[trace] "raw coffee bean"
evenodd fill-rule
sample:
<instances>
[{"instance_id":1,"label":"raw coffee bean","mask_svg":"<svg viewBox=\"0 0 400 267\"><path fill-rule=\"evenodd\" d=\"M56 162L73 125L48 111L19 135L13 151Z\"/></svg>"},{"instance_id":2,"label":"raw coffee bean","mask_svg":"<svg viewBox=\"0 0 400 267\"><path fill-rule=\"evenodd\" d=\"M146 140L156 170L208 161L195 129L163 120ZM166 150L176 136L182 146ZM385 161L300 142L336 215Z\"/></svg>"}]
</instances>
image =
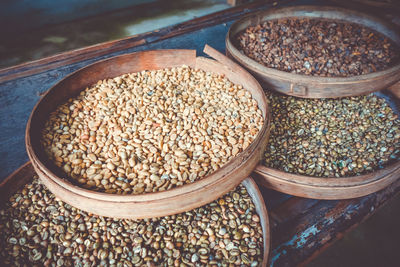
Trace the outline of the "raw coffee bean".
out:
<instances>
[{"instance_id":1,"label":"raw coffee bean","mask_svg":"<svg viewBox=\"0 0 400 267\"><path fill-rule=\"evenodd\" d=\"M73 207L59 200L51 193L34 177L33 181L27 184L0 207L0 257L4 266L144 266L183 266L195 263L199 266L215 265L228 266L230 262L237 266L256 266L262 261L263 243L262 229L252 201L246 189L241 185L214 202L184 213L164 217L140 220L126 220L96 216ZM236 222L233 227L227 226L225 216L232 217ZM28 209L23 203L28 198L33 200ZM216 233L222 228L226 229L222 236ZM47 233L45 240L40 233Z\"/></svg>"},{"instance_id":2,"label":"raw coffee bean","mask_svg":"<svg viewBox=\"0 0 400 267\"><path fill-rule=\"evenodd\" d=\"M372 94L366 96L352 97L337 99L304 99L280 95L273 93L267 93L272 110L272 121L269 142L266 148L264 164L269 167L292 173L310 176L329 177L341 177L365 174L383 168L392 162L400 159L400 120L385 100Z\"/></svg>"},{"instance_id":3,"label":"raw coffee bean","mask_svg":"<svg viewBox=\"0 0 400 267\"><path fill-rule=\"evenodd\" d=\"M78 183L83 187L107 193L126 194L139 194L162 191L196 181L220 168L236 155L244 150L254 139L263 125L263 117L256 100L241 86L233 84L223 76L184 66L182 67L126 74L114 78L101 81L83 91L76 97L70 99L52 112L42 132L42 144L48 156L58 167L62 168L71 181Z\"/></svg>"}]
</instances>

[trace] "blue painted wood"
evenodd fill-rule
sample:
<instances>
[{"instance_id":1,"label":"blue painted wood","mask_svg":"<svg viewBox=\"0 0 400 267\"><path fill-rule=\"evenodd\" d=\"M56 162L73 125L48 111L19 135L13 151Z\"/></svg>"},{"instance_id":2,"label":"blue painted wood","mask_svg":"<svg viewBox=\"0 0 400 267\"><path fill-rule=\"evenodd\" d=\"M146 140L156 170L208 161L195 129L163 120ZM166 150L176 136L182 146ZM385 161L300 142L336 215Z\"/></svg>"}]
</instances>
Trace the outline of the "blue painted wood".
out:
<instances>
[{"instance_id":1,"label":"blue painted wood","mask_svg":"<svg viewBox=\"0 0 400 267\"><path fill-rule=\"evenodd\" d=\"M146 3L153 3L160 0L120 0L116 1L104 0L22 0L2 0L0 3L0 33L12 33L29 30L51 24L60 23L64 22L96 15Z\"/></svg>"},{"instance_id":2,"label":"blue painted wood","mask_svg":"<svg viewBox=\"0 0 400 267\"><path fill-rule=\"evenodd\" d=\"M304 200L315 203L302 213L297 212L297 216L277 223L275 227L272 227L271 238L270 267L287 267L296 266L310 261L336 240L342 238L344 234L373 214L374 212L399 193L400 189L400 180L398 180L390 186L376 193L356 199L332 201L324 200ZM273 218L275 213L279 213L279 211L269 210L270 218ZM294 197L294 203L300 199Z\"/></svg>"}]
</instances>

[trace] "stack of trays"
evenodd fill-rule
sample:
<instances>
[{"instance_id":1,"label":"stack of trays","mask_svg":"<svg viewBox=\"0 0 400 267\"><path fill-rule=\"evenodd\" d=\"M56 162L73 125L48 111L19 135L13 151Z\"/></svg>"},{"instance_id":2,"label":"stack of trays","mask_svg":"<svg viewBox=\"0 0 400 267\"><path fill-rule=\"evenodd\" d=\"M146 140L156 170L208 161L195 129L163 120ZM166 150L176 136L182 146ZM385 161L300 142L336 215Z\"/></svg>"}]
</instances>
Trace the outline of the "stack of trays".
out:
<instances>
[{"instance_id":1,"label":"stack of trays","mask_svg":"<svg viewBox=\"0 0 400 267\"><path fill-rule=\"evenodd\" d=\"M106 59L83 68L63 79L45 94L32 111L26 130L26 149L39 180L21 169L2 182L1 188L7 198L0 212L1 229L8 237L1 254L5 262L33 262L40 265L83 265L87 264L143 266L224 265L267 266L270 239L268 217L264 201L251 174L259 184L279 191L308 198L331 199L353 198L376 192L400 177L400 128L398 100L385 89L400 79L399 49L400 39L396 30L384 21L356 12L336 8L304 6L276 9L252 14L232 24L226 39L227 54L237 63L208 46L203 51L216 60L197 56L194 50L165 50L137 52ZM303 50L296 47L296 41L319 39L321 47L313 47L306 43ZM337 57L330 58L332 51L349 58L339 65ZM357 32L359 36L346 37L346 31ZM348 48L340 47L342 33ZM319 36L313 37L315 27L320 27ZM339 33L335 45L329 38ZM371 64L369 53L377 55ZM302 58L291 58L291 51Z\"/></svg>"},{"instance_id":2,"label":"stack of trays","mask_svg":"<svg viewBox=\"0 0 400 267\"><path fill-rule=\"evenodd\" d=\"M359 12L333 7L307 6L297 6L259 12L240 19L232 25L226 38L227 54L251 72L261 83L270 96L271 103L272 125L270 141L265 157L268 162L257 166L254 174L260 184L275 190L302 197L321 199L342 199L359 197L378 191L395 181L400 176L399 105L399 98L386 89L400 79L400 37L395 26L379 19ZM350 35L343 30L354 31L355 35ZM290 65L301 66L297 69L290 69ZM299 50L298 45L303 45L305 50ZM359 68L351 71L352 64ZM350 98L359 95L368 96ZM366 95L372 92L378 92L371 95Z\"/></svg>"},{"instance_id":3,"label":"stack of trays","mask_svg":"<svg viewBox=\"0 0 400 267\"><path fill-rule=\"evenodd\" d=\"M197 56L195 50L169 50L147 51L124 55L98 62L75 72L58 83L47 92L34 108L28 123L26 133L26 147L33 166L41 182L59 199L88 213L115 218L134 220L150 218L152 224L159 224L161 220L171 221L175 218L186 218L188 214L200 214L195 219L204 218L204 222L193 221L191 226L179 220L189 235L202 239L196 242L185 239L184 245L176 232L166 247L175 255L174 264L203 264L208 263L245 264L251 266L266 265L269 248L269 226L265 204L255 183L249 176L260 160L268 139L269 127L269 109L263 89L255 79L242 68L207 45L203 51L217 60ZM171 264L163 244L156 250L149 243L148 250L162 255L154 264ZM141 254L139 265L149 260Z\"/></svg>"}]
</instances>

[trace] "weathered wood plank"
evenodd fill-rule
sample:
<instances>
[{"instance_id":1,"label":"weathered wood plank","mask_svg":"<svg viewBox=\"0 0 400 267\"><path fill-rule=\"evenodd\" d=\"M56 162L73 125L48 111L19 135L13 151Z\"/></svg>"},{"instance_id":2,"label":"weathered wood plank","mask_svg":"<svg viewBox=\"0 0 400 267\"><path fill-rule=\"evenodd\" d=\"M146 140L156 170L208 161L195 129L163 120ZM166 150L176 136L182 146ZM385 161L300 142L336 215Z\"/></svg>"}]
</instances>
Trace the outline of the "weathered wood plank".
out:
<instances>
[{"instance_id":1,"label":"weathered wood plank","mask_svg":"<svg viewBox=\"0 0 400 267\"><path fill-rule=\"evenodd\" d=\"M28 1L22 0L15 0L11 1L3 1L0 11L0 21L1 25L13 25L13 27L0 27L0 34L11 34L17 32L25 32L40 27L88 17L106 13L122 9L140 5L154 6L155 0L134 0L136 1L126 0L113 1L105 0L57 0L59 1L45 0Z\"/></svg>"},{"instance_id":2,"label":"weathered wood plank","mask_svg":"<svg viewBox=\"0 0 400 267\"><path fill-rule=\"evenodd\" d=\"M298 197L288 200L292 203L286 205L284 204L271 211L275 217L282 217L287 216L292 218L278 224L272 228L272 241L270 257L270 266L294 266L307 263L313 258L322 250L338 239L342 238L345 233L369 217L380 207L387 201L400 192L400 180L398 180L390 186L376 193L360 198L338 201L326 201L318 200L312 207L308 207L306 210L290 208L290 212L283 206L297 206L296 202L303 202L304 200Z\"/></svg>"},{"instance_id":3,"label":"weathered wood plank","mask_svg":"<svg viewBox=\"0 0 400 267\"><path fill-rule=\"evenodd\" d=\"M53 69L62 66L75 63L86 60L107 55L111 56L112 53L118 52L145 44L147 45L164 40L169 39L187 33L235 20L239 17L250 12L271 7L272 3L266 5L265 1L257 1L253 3L232 8L175 25L163 28L162 29L121 39L62 53L52 56L11 67L0 70L0 83L13 79L26 76ZM282 4L293 2L294 0L281 1Z\"/></svg>"},{"instance_id":4,"label":"weathered wood plank","mask_svg":"<svg viewBox=\"0 0 400 267\"><path fill-rule=\"evenodd\" d=\"M270 226L275 227L281 224L283 224L291 220L297 219L295 218L304 214L315 205L319 202L318 200L295 197L292 197L281 204L270 213L271 220L275 222Z\"/></svg>"}]
</instances>

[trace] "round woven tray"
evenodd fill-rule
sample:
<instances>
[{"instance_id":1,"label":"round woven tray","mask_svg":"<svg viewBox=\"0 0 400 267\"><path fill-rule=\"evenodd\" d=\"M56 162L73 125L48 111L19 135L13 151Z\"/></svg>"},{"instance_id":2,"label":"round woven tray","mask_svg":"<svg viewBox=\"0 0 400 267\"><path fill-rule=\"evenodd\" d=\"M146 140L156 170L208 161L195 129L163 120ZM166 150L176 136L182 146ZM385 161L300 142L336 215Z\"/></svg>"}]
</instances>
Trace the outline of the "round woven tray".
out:
<instances>
[{"instance_id":1,"label":"round woven tray","mask_svg":"<svg viewBox=\"0 0 400 267\"><path fill-rule=\"evenodd\" d=\"M266 88L274 90L284 94L306 98L333 98L366 94L386 88L390 85L400 80L400 62L382 71L379 71L368 74L342 78L310 76L290 73L267 67L241 53L235 45L234 39L236 35L250 26L254 26L267 20L287 18L302 18L307 17L312 18L331 19L337 21L342 21L356 23L373 29L385 35L395 43L400 46L400 37L398 28L390 23L375 17L359 12L336 7L308 6L297 6L293 7L286 7L253 13L239 20L232 24L226 37L226 52L228 56L232 58L252 73L262 84Z\"/></svg>"},{"instance_id":2,"label":"round woven tray","mask_svg":"<svg viewBox=\"0 0 400 267\"><path fill-rule=\"evenodd\" d=\"M262 155L262 149L266 144L269 132L269 111L266 98L260 85L249 73L215 50L206 45L205 52L215 58L216 60L196 56L196 50L167 50L145 51L119 56L98 62L79 70L60 81L47 92L34 108L28 122L26 130L26 146L28 154L35 169L43 183L58 197L64 201L83 210L91 212L99 215L122 218L144 218L170 215L190 210L208 203L223 195L235 187L250 174L259 161ZM218 170L193 183L184 185L173 189L160 192L135 195L121 195L97 192L80 187L63 178L63 172L48 160L40 143L41 131L49 115L57 106L99 80L114 77L127 73L181 66L186 65L203 70L225 75L231 82L242 85L251 92L252 96L256 100L265 120L262 128L250 146Z\"/></svg>"},{"instance_id":3,"label":"round woven tray","mask_svg":"<svg viewBox=\"0 0 400 267\"><path fill-rule=\"evenodd\" d=\"M332 200L337 199L349 199L364 196L378 191L384 188L400 178L400 159L383 168L368 174L358 176L335 178L330 178L316 177L294 174L289 173L272 168L267 167L261 164L257 166L253 174L257 183L274 190L293 195L307 198ZM400 115L400 99L389 91L385 91L374 93L385 98L390 104L397 115Z\"/></svg>"}]
</instances>

